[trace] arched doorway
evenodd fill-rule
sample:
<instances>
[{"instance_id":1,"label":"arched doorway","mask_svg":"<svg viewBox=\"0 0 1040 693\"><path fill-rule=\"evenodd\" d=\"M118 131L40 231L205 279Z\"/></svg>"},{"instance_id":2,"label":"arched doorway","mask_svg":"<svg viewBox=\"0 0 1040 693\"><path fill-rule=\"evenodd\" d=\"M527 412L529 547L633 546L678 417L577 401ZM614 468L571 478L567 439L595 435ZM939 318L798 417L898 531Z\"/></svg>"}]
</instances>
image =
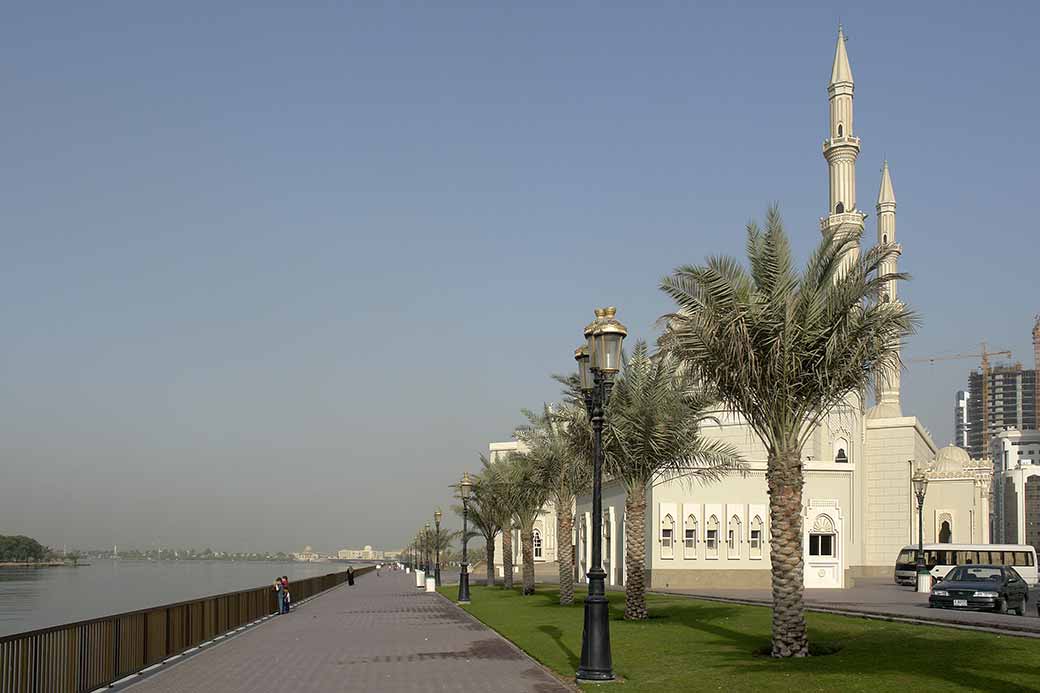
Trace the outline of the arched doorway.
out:
<instances>
[{"instance_id":1,"label":"arched doorway","mask_svg":"<svg viewBox=\"0 0 1040 693\"><path fill-rule=\"evenodd\" d=\"M944 520L941 524L939 534L939 543L947 544L952 542L952 530L949 521Z\"/></svg>"}]
</instances>

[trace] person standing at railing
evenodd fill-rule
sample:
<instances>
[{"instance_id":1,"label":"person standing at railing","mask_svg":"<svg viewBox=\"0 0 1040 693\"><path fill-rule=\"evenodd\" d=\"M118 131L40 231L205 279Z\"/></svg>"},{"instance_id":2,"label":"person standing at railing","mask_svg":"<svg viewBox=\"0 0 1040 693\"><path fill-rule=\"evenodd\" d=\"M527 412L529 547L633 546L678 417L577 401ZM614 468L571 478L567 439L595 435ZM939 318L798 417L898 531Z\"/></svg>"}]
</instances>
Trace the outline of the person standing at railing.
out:
<instances>
[{"instance_id":1,"label":"person standing at railing","mask_svg":"<svg viewBox=\"0 0 1040 693\"><path fill-rule=\"evenodd\" d=\"M288 614L290 610L290 599L289 582L287 576L283 575L281 579L282 587L282 597L284 608L283 613Z\"/></svg>"},{"instance_id":2,"label":"person standing at railing","mask_svg":"<svg viewBox=\"0 0 1040 693\"><path fill-rule=\"evenodd\" d=\"M352 566L348 566L347 573L347 578L348 586L354 586L354 571Z\"/></svg>"},{"instance_id":3,"label":"person standing at railing","mask_svg":"<svg viewBox=\"0 0 1040 693\"><path fill-rule=\"evenodd\" d=\"M275 593L279 615L284 613L284 602L282 590L282 583L280 578L276 578L273 587Z\"/></svg>"}]
</instances>

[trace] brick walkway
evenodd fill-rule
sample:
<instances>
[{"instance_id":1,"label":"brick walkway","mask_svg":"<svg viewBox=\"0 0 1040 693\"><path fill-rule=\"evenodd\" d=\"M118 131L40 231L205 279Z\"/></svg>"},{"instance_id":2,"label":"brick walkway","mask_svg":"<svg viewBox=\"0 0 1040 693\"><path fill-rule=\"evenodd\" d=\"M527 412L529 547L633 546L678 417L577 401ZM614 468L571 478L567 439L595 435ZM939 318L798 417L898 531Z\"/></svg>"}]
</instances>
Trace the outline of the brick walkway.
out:
<instances>
[{"instance_id":1,"label":"brick walkway","mask_svg":"<svg viewBox=\"0 0 1040 693\"><path fill-rule=\"evenodd\" d=\"M371 574L360 577L354 587L341 586L300 606L287 616L279 616L180 661L165 666L124 689L136 693L183 693L189 691L211 691L215 693L258 693L366 691L481 692L517 692L554 693L572 691L511 644L439 596L418 591L412 574L384 572L381 578Z\"/></svg>"}]
</instances>

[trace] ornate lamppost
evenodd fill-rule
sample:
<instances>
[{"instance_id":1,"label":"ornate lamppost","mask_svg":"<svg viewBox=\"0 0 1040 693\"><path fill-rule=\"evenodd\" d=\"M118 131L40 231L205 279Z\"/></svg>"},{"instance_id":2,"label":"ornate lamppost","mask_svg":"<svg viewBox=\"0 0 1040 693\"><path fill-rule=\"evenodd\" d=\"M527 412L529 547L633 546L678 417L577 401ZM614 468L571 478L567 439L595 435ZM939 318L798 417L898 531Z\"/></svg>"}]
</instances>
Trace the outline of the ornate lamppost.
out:
<instances>
[{"instance_id":1,"label":"ornate lamppost","mask_svg":"<svg viewBox=\"0 0 1040 693\"><path fill-rule=\"evenodd\" d=\"M442 516L441 510L437 509L434 513L435 527L434 540L435 562L434 574L435 580L435 585L439 587L441 583L440 556L440 548L441 539L440 530L440 524Z\"/></svg>"},{"instance_id":2,"label":"ornate lamppost","mask_svg":"<svg viewBox=\"0 0 1040 693\"><path fill-rule=\"evenodd\" d=\"M460 576L458 598L458 603L469 603L470 599L467 546L468 542L468 503L473 484L471 477L466 471L459 485L459 493L463 506L462 560L460 567Z\"/></svg>"},{"instance_id":3,"label":"ornate lamppost","mask_svg":"<svg viewBox=\"0 0 1040 693\"><path fill-rule=\"evenodd\" d=\"M919 521L919 541L916 559L917 587L916 592L930 592L930 575L925 563L925 558L923 548L923 510L928 483L928 479L923 470L919 470L913 475L912 479L918 507Z\"/></svg>"},{"instance_id":4,"label":"ornate lamppost","mask_svg":"<svg viewBox=\"0 0 1040 693\"><path fill-rule=\"evenodd\" d=\"M587 574L588 594L584 603L584 623L580 664L576 677L579 682L598 682L614 680L609 631L609 602L605 594L605 572L602 567L602 478L603 456L602 434L609 400L614 378L620 368L623 341L628 330L615 318L616 308L595 309L596 319L584 329L587 344L574 351L589 418L593 429L594 445L592 507L592 542L591 565Z\"/></svg>"},{"instance_id":5,"label":"ornate lamppost","mask_svg":"<svg viewBox=\"0 0 1040 693\"><path fill-rule=\"evenodd\" d=\"M431 539L430 534L430 523L426 522L424 526L424 554L423 558L424 562L424 573L428 576L430 572L431 563L430 558Z\"/></svg>"}]
</instances>

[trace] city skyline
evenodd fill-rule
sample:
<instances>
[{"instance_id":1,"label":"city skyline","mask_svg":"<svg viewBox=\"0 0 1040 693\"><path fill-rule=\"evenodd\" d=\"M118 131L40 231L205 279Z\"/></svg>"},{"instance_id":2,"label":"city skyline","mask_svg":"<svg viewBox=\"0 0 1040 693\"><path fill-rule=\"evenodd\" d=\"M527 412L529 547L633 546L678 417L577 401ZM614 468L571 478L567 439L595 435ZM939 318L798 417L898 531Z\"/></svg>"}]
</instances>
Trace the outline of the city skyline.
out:
<instances>
[{"instance_id":1,"label":"city skyline","mask_svg":"<svg viewBox=\"0 0 1040 693\"><path fill-rule=\"evenodd\" d=\"M741 255L744 223L777 199L799 257L818 241L826 170L819 151L828 65L838 21L830 10L763 7L734 10L652 9L454 10L207 8L205 23L167 9L74 7L56 18L22 6L0 30L11 75L2 179L8 192L2 304L11 336L1 372L9 391L0 411L5 477L0 493L0 529L53 545L148 544L158 531L177 544L217 543L252 548L405 544L436 508L451 506L449 485L524 419L520 411L560 397L550 374L567 372L593 306L615 303L635 338L654 338L654 321L669 308L656 283L676 265L714 254ZM1031 194L1029 165L1040 146L1028 136L1037 95L1016 89L1021 72L1035 69L1038 57L1008 26L1036 21L1037 9L908 8L892 4L841 16L856 54L858 130L871 133L859 158L861 201L875 198L876 171L887 157L899 196L900 266L914 276L899 293L924 319L902 352L905 359L973 351L983 339L1030 367L1035 273L1014 271L1012 250L1037 246L1014 215ZM901 397L942 445L954 439L950 403L976 363L907 364Z\"/></svg>"}]
</instances>

